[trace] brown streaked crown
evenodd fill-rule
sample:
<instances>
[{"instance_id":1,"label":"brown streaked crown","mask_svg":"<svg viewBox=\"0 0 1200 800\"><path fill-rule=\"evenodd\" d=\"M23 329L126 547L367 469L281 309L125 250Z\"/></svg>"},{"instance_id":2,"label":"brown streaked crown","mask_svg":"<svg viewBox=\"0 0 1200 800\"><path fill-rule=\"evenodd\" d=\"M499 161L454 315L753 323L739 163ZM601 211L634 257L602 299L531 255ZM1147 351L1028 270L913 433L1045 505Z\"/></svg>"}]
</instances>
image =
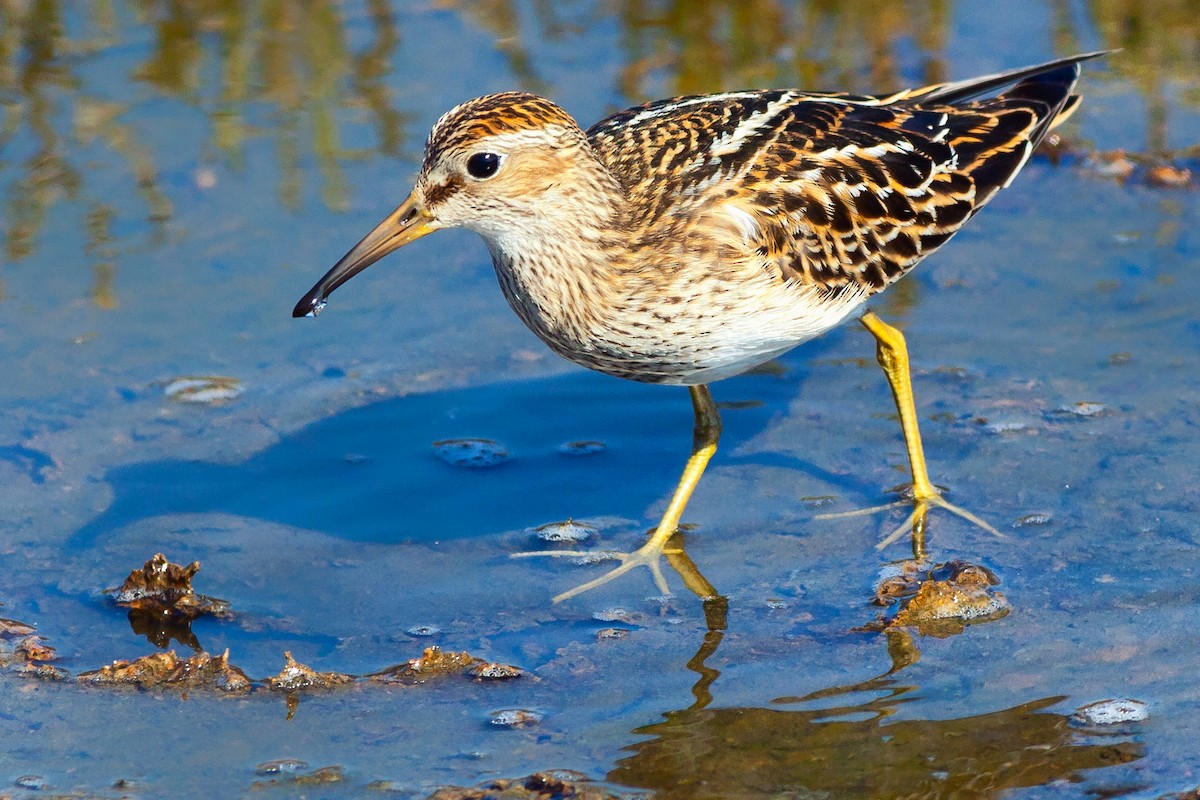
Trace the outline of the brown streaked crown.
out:
<instances>
[{"instance_id":1,"label":"brown streaked crown","mask_svg":"<svg viewBox=\"0 0 1200 800\"><path fill-rule=\"evenodd\" d=\"M536 129L553 125L578 129L578 124L566 111L548 99L522 92L505 92L472 99L455 107L441 117L431 131L426 146L425 163L434 163L444 154L471 142L498 134Z\"/></svg>"}]
</instances>

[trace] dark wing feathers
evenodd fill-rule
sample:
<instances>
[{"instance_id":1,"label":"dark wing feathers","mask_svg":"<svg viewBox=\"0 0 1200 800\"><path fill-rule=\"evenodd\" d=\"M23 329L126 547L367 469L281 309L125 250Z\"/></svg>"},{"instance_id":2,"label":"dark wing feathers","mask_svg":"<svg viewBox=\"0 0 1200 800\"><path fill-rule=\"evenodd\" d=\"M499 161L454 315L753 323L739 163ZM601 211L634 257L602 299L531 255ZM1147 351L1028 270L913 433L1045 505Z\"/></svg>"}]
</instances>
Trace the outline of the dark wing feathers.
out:
<instances>
[{"instance_id":1,"label":"dark wing feathers","mask_svg":"<svg viewBox=\"0 0 1200 800\"><path fill-rule=\"evenodd\" d=\"M646 227L649 238L662 239L687 234L689 222L728 205L757 222L746 243L783 277L809 283L831 293L855 289L871 294L885 287L942 244L1017 174L1038 142L1079 100L1070 94L1079 74L1079 62L1102 54L1092 53L1020 70L880 97L765 91L666 100L627 110L596 124L587 134L601 159L625 185L635 217L629 224ZM1011 89L987 99L973 99L1014 82Z\"/></svg>"}]
</instances>

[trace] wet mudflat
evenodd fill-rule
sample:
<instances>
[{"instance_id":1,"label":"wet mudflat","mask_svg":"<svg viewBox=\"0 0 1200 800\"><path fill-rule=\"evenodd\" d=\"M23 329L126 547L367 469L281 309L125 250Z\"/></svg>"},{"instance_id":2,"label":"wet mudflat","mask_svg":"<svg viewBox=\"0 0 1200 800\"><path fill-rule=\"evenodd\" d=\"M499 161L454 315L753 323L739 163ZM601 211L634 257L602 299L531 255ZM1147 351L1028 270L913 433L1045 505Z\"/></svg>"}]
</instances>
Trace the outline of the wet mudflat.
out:
<instances>
[{"instance_id":1,"label":"wet mudflat","mask_svg":"<svg viewBox=\"0 0 1200 800\"><path fill-rule=\"evenodd\" d=\"M1159 797L1200 788L1196 638L1200 437L1200 197L1196 176L1200 120L1199 7L1183 0L1122 8L1026 2L1006 6L758 3L508 4L319 4L300 10L196 4L0 4L0 364L0 796L191 797L195 796L628 797ZM683 389L637 386L578 370L549 354L504 306L482 244L467 233L442 233L411 246L341 290L319 320L290 320L290 307L322 272L406 194L428 126L455 102L488 91L522 87L549 94L584 121L649 97L755 86L882 89L960 77L1104 46L1125 51L1084 71L1084 104L1055 151L1042 154L962 234L874 305L908 336L932 479L1006 535L1003 540L936 513L929 530L930 565L913 566L905 543L874 549L901 514L818 520L817 515L884 503L908 471L872 340L853 323L757 372L714 386L726 425L722 446L685 517L683 573L697 569L726 599L703 605L671 570L669 599L640 573L556 607L548 599L605 567L508 556L549 547L629 549L658 517L688 450L692 414Z\"/></svg>"}]
</instances>

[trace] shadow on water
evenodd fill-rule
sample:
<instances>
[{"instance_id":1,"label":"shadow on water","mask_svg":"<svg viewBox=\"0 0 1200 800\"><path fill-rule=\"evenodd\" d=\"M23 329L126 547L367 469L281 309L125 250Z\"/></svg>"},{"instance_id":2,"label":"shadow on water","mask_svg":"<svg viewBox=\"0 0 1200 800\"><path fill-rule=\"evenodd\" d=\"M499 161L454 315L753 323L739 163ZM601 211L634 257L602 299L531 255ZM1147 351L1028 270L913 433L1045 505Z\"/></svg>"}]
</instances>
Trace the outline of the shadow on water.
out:
<instances>
[{"instance_id":1,"label":"shadow on water","mask_svg":"<svg viewBox=\"0 0 1200 800\"><path fill-rule=\"evenodd\" d=\"M348 540L389 542L481 536L563 519L618 514L639 519L651 504L668 495L685 460L691 432L691 409L683 388L636 385L590 373L578 372L555 378L406 396L349 410L310 425L240 464L176 460L137 463L113 469L107 476L116 497L108 509L73 535L72 547L88 546L111 530L145 518L171 514L222 512L321 532ZM767 425L771 407L795 391L795 383L764 375L741 379L739 384L761 403L727 412L726 448ZM448 464L435 454L433 442L459 438L495 439L509 451L510 458L493 466L467 467ZM563 444L598 439L605 449L590 455L563 453ZM596 416L581 426L581 409Z\"/></svg>"},{"instance_id":2,"label":"shadow on water","mask_svg":"<svg viewBox=\"0 0 1200 800\"><path fill-rule=\"evenodd\" d=\"M561 519L614 513L618 507L638 516L670 487L672 457L648 457L657 450L684 457L690 410L682 390L622 386L618 381L577 373L565 378L412 395L356 408L316 422L240 464L227 465L190 461L140 463L116 469L107 476L117 496L110 508L75 534L73 546L87 545L109 530L146 517L193 512L225 512L362 541L430 540L495 533ZM435 441L467 437L494 439L510 452L508 460L486 467L455 466L439 459L432 446ZM559 446L572 441L602 439L607 449L593 455L564 455ZM599 410L606 417L580 430L577 416L560 411L581 405Z\"/></svg>"}]
</instances>

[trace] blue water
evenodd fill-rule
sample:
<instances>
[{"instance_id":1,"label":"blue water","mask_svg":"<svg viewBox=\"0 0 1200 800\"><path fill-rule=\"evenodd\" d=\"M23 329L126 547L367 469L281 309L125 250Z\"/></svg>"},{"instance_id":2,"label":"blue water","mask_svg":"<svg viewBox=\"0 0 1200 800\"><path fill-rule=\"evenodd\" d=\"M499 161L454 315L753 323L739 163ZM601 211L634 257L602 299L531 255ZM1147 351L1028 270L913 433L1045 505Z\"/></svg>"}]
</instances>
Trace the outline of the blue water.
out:
<instances>
[{"instance_id":1,"label":"blue water","mask_svg":"<svg viewBox=\"0 0 1200 800\"><path fill-rule=\"evenodd\" d=\"M0 9L0 356L0 616L35 623L72 674L156 650L102 594L156 552L203 563L196 589L231 601L236 618L196 622L195 639L260 679L280 671L285 649L315 668L363 674L416 657L429 643L524 667L532 677L498 685L453 678L422 687L363 687L302 697L291 719L282 696L97 690L0 674L0 788L34 774L58 791L115 797L114 780L131 779L148 798L249 794L256 764L283 757L343 767L345 780L307 795L361 797L372 780L391 780L403 797L560 767L664 797L895 796L906 786L935 797L1154 797L1199 786L1195 688L1200 430L1198 170L1200 7L1183 0L1120 10L1097 4L721 4L661 2L250 5L45 3ZM1104 46L1125 51L1085 70L1083 107L1063 131L1075 150L1059 166L1040 156L953 243L878 300L877 313L906 330L932 479L1006 534L1001 540L943 513L930 524L931 556L981 562L1000 576L1012 613L948 639L858 633L880 610L869 604L880 568L907 555L907 545L873 548L900 514L817 521L816 514L884 503L907 475L905 453L870 337L854 322L781 358L770 370L714 385L726 425L720 449L685 516L687 555L729 601L723 628L669 569L673 598L663 601L644 570L560 606L549 598L603 569L508 555L543 546L531 529L573 517L598 526L597 546L631 549L662 512L691 440L691 409L682 388L638 386L577 369L549 353L506 308L480 241L451 231L416 242L341 288L318 320L289 318L302 292L407 194L428 126L448 107L472 95L520 86L549 94L586 123L624 105L669 94L771 85L879 90L990 71ZM1112 696L1147 702L1149 720L1113 736L1079 731L1066 720L1076 708ZM245 391L223 405L189 405L166 397L168 382L183 375L230 375ZM498 440L511 457L490 469L457 468L436 457L433 442L465 436ZM1087 153L1124 148L1138 164L1125 183L1098 173ZM1193 170L1192 188L1160 189L1144 179L1149 165L1165 161ZM597 639L596 613L620 606L635 615L626 639ZM529 730L497 730L489 713L518 706L546 715ZM602 452L567 456L561 445L600 440ZM405 633L419 624L441 629L432 639Z\"/></svg>"}]
</instances>

